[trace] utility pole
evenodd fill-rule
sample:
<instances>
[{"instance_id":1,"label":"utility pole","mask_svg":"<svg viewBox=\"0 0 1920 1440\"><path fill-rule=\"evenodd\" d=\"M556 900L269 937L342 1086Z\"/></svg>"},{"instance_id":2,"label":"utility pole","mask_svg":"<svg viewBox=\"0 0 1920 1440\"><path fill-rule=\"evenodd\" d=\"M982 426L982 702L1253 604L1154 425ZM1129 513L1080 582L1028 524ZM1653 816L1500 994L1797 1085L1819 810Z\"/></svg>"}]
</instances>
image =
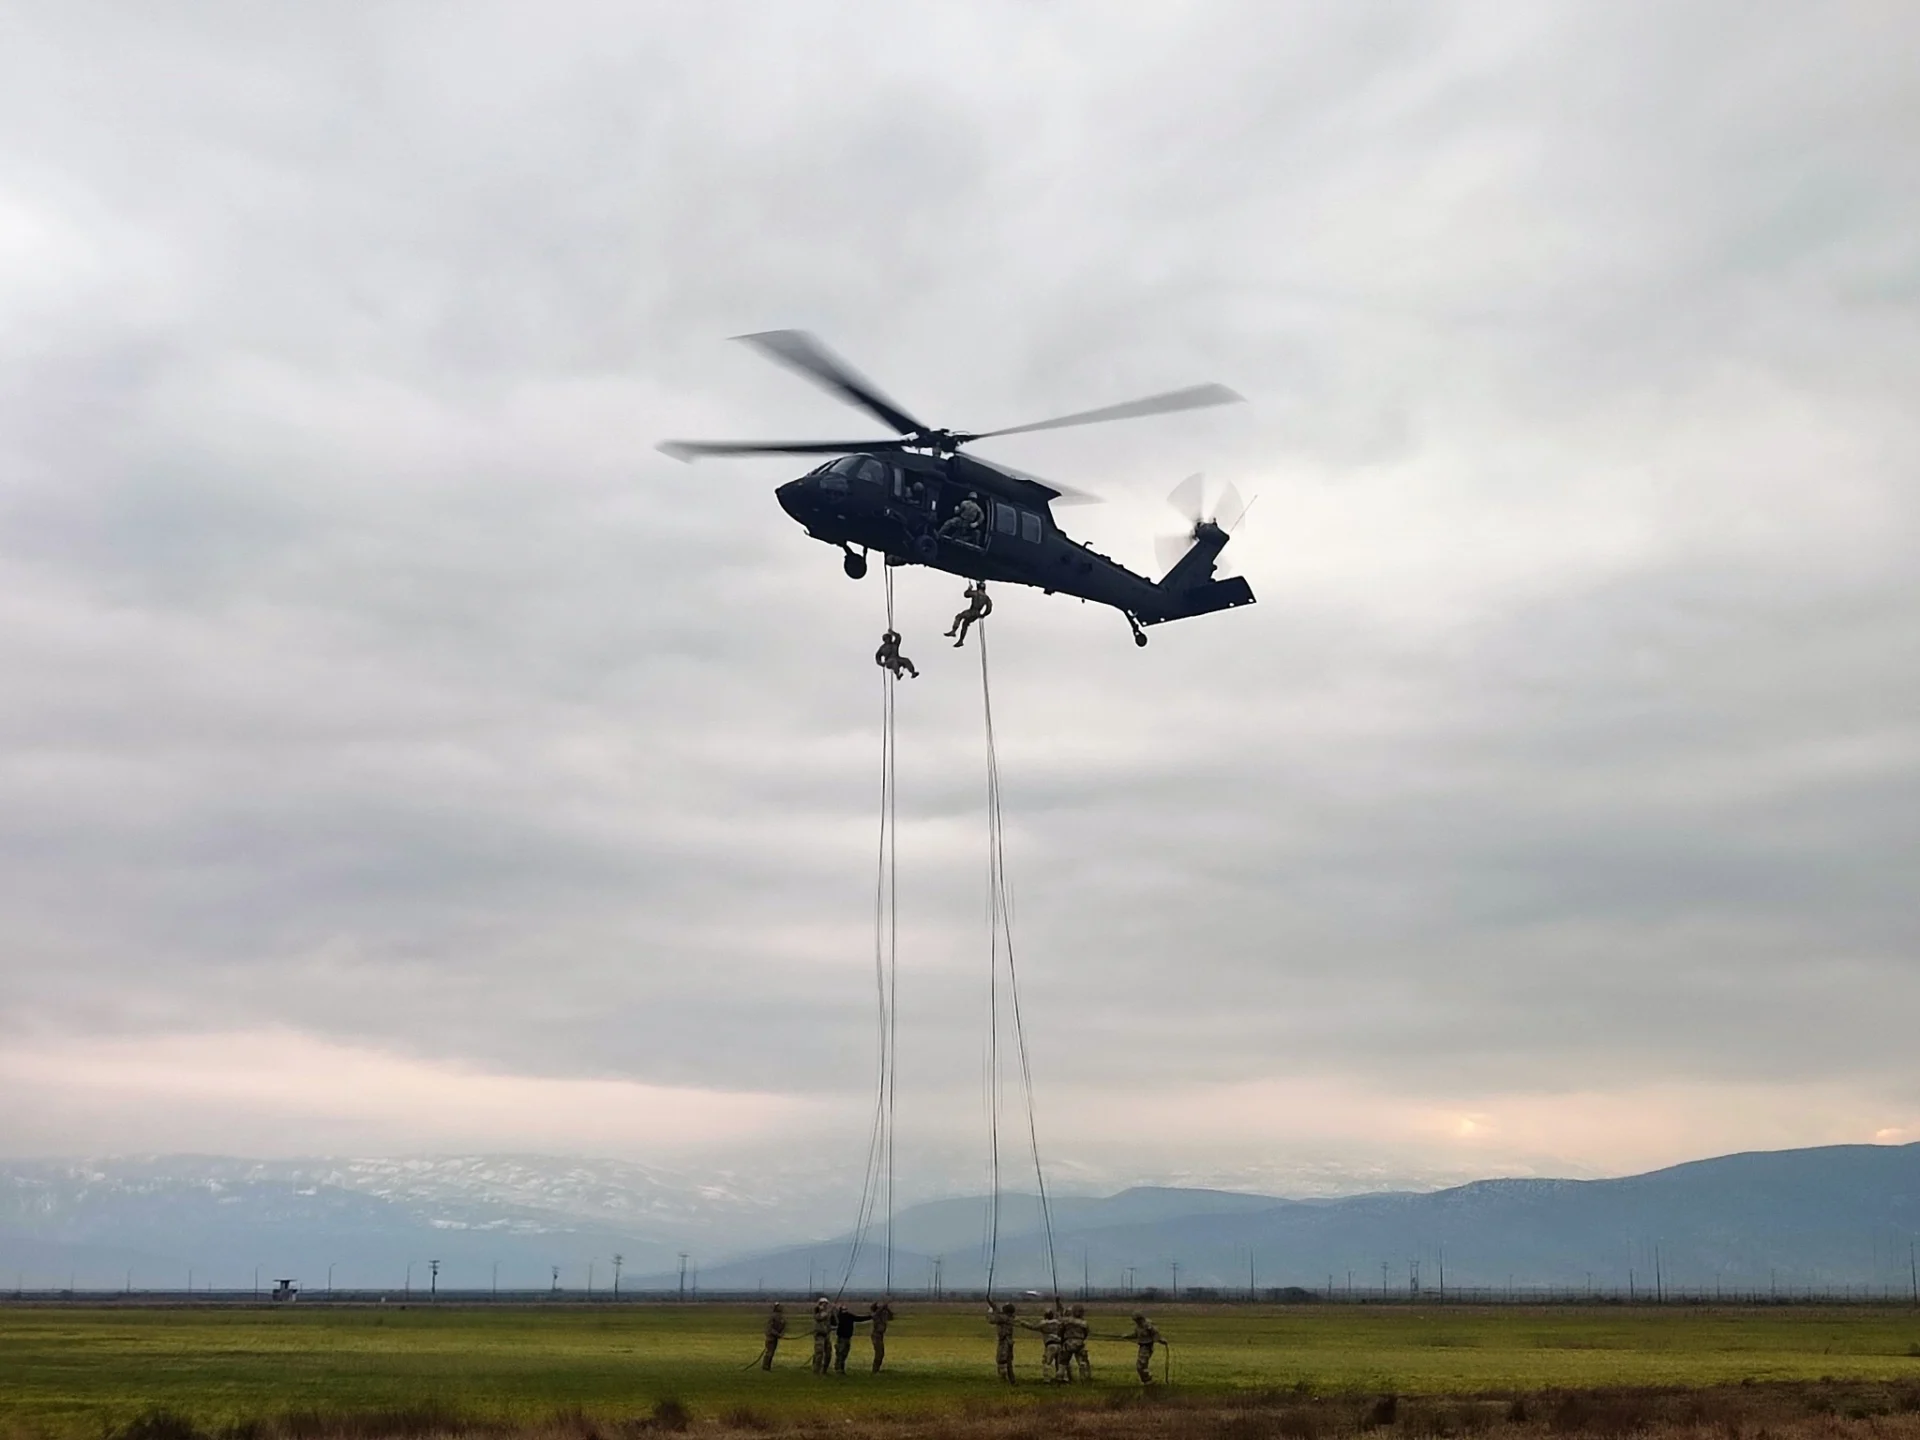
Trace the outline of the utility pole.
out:
<instances>
[{"instance_id":1,"label":"utility pole","mask_svg":"<svg viewBox=\"0 0 1920 1440\"><path fill-rule=\"evenodd\" d=\"M1179 1262L1175 1261L1171 1263L1173 1300L1177 1301L1179 1297Z\"/></svg>"},{"instance_id":2,"label":"utility pole","mask_svg":"<svg viewBox=\"0 0 1920 1440\"><path fill-rule=\"evenodd\" d=\"M624 1263L624 1255L617 1252L613 1257L614 1277L613 1291L615 1299L619 1298L621 1273Z\"/></svg>"},{"instance_id":3,"label":"utility pole","mask_svg":"<svg viewBox=\"0 0 1920 1440\"><path fill-rule=\"evenodd\" d=\"M437 1300L437 1278L440 1267L440 1261L432 1258L429 1262L430 1274L430 1301Z\"/></svg>"},{"instance_id":4,"label":"utility pole","mask_svg":"<svg viewBox=\"0 0 1920 1440\"><path fill-rule=\"evenodd\" d=\"M493 1297L497 1299L498 1289L498 1260L492 1262L491 1271L491 1293Z\"/></svg>"},{"instance_id":5,"label":"utility pole","mask_svg":"<svg viewBox=\"0 0 1920 1440\"><path fill-rule=\"evenodd\" d=\"M1664 1289L1663 1274L1661 1262L1661 1248L1657 1243L1654 1248L1654 1256L1656 1264L1656 1303L1664 1303Z\"/></svg>"},{"instance_id":6,"label":"utility pole","mask_svg":"<svg viewBox=\"0 0 1920 1440\"><path fill-rule=\"evenodd\" d=\"M411 1273L413 1268L414 1262L410 1260L407 1263L405 1290L405 1296L410 1299L411 1291Z\"/></svg>"},{"instance_id":7,"label":"utility pole","mask_svg":"<svg viewBox=\"0 0 1920 1440\"><path fill-rule=\"evenodd\" d=\"M1920 1307L1920 1269L1916 1268L1914 1239L1910 1238L1909 1244L1910 1278L1912 1301L1916 1307Z\"/></svg>"},{"instance_id":8,"label":"utility pole","mask_svg":"<svg viewBox=\"0 0 1920 1440\"><path fill-rule=\"evenodd\" d=\"M1445 1303L1446 1293L1444 1263L1444 1248L1440 1247L1437 1254L1438 1272L1438 1297L1441 1303Z\"/></svg>"},{"instance_id":9,"label":"utility pole","mask_svg":"<svg viewBox=\"0 0 1920 1440\"><path fill-rule=\"evenodd\" d=\"M680 1302L684 1303L686 1296L686 1280L688 1256L687 1252L678 1252L679 1266L678 1297Z\"/></svg>"},{"instance_id":10,"label":"utility pole","mask_svg":"<svg viewBox=\"0 0 1920 1440\"><path fill-rule=\"evenodd\" d=\"M1389 1292L1389 1262L1384 1260L1381 1263L1381 1298L1385 1301Z\"/></svg>"},{"instance_id":11,"label":"utility pole","mask_svg":"<svg viewBox=\"0 0 1920 1440\"><path fill-rule=\"evenodd\" d=\"M260 1266L256 1263L253 1273L253 1296L256 1301L259 1297L259 1282Z\"/></svg>"},{"instance_id":12,"label":"utility pole","mask_svg":"<svg viewBox=\"0 0 1920 1440\"><path fill-rule=\"evenodd\" d=\"M1248 1299L1251 1304L1256 1299L1256 1257L1257 1253L1254 1248L1250 1246L1249 1253L1249 1279ZM1331 1277L1329 1277L1329 1289L1331 1289Z\"/></svg>"},{"instance_id":13,"label":"utility pole","mask_svg":"<svg viewBox=\"0 0 1920 1440\"><path fill-rule=\"evenodd\" d=\"M334 1271L336 1262L329 1262L327 1273L327 1289L328 1297L332 1299L334 1288Z\"/></svg>"},{"instance_id":14,"label":"utility pole","mask_svg":"<svg viewBox=\"0 0 1920 1440\"><path fill-rule=\"evenodd\" d=\"M588 1267L587 1278L586 1293L590 1297L593 1291L594 1274L596 1261L594 1259L590 1259Z\"/></svg>"}]
</instances>

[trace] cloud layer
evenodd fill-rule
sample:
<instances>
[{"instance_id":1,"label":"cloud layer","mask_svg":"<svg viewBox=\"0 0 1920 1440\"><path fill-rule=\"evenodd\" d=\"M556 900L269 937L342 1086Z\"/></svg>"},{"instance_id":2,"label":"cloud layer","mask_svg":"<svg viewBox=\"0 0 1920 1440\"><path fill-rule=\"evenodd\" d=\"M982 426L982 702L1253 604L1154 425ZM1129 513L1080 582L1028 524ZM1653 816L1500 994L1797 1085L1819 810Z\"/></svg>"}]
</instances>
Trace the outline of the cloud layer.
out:
<instances>
[{"instance_id":1,"label":"cloud layer","mask_svg":"<svg viewBox=\"0 0 1920 1440\"><path fill-rule=\"evenodd\" d=\"M1920 1117L1904 1020L1920 1009L1912 877L1920 853L1919 232L1912 16L1868 4L1799 15L1728 7L873 5L580 5L362 5L262 18L245 7L17 9L0 59L0 1011L10 1072L46 1102L0 1116L0 1150L117 1148L159 1092L183 1148L267 1145L270 1125L193 1086L210 1035L242 1071L283 1045L320 1091L329 1053L455 1089L324 1112L343 1148L525 1145L500 1101L597 1085L711 1095L713 1126L588 1129L577 1143L635 1151L762 1144L735 1096L857 1160L868 1080L879 585L855 586L772 505L780 461L677 466L651 448L668 435L837 435L864 422L722 338L790 323L815 328L933 423L989 427L1213 378L1252 398L1236 409L1003 441L987 453L1111 499L1059 517L1075 534L1144 569L1169 487L1196 468L1261 498L1229 551L1262 599L1253 610L1163 628L1137 653L1117 616L1027 592L1000 596L992 648L1022 952L1049 1148L1089 1177L1417 1178L1512 1167L1609 1171L1717 1148L1910 1134ZM978 1144L985 971L981 748L975 656L937 648L958 584L902 571L903 630L928 675L901 691L902 1134L947 1157ZM316 1109L286 1091L287 1149Z\"/></svg>"}]
</instances>

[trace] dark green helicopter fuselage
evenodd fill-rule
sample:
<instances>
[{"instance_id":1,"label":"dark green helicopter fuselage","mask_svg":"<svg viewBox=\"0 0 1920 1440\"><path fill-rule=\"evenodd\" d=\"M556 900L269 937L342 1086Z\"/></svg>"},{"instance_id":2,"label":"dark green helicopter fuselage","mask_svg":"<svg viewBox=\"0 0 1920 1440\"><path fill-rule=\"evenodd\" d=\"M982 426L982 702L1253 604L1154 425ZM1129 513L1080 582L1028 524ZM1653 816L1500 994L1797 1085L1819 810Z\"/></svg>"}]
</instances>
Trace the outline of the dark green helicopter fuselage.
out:
<instances>
[{"instance_id":1,"label":"dark green helicopter fuselage","mask_svg":"<svg viewBox=\"0 0 1920 1440\"><path fill-rule=\"evenodd\" d=\"M942 455L900 450L844 455L775 490L781 507L816 539L847 549L849 574L863 574L865 552L878 552L892 564L921 564L971 579L1027 585L1115 607L1143 626L1253 603L1254 597L1243 578L1213 579L1214 562L1227 537L1209 521L1198 528L1193 547L1158 584L1067 536L1055 524L1048 505L1059 491L963 454ZM979 526L964 525L968 499L980 508Z\"/></svg>"}]
</instances>

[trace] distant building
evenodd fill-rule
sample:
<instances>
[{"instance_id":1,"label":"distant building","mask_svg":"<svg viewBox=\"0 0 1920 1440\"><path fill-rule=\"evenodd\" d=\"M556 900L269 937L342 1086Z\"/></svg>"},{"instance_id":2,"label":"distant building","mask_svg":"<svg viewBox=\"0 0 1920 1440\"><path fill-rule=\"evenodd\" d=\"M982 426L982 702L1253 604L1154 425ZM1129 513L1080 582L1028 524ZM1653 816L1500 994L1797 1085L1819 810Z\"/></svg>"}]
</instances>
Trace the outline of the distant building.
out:
<instances>
[{"instance_id":1,"label":"distant building","mask_svg":"<svg viewBox=\"0 0 1920 1440\"><path fill-rule=\"evenodd\" d=\"M297 1280L282 1278L275 1281L275 1287L271 1293L272 1300L279 1302L292 1302L296 1300L298 1295Z\"/></svg>"}]
</instances>

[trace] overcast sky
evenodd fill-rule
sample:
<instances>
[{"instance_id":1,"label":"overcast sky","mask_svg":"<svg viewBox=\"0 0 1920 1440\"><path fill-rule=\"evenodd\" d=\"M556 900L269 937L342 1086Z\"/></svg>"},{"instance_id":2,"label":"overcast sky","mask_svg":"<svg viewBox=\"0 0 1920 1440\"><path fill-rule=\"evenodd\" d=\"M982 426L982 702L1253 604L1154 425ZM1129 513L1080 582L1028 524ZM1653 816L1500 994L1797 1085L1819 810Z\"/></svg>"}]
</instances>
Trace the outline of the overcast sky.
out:
<instances>
[{"instance_id":1,"label":"overcast sky","mask_svg":"<svg viewBox=\"0 0 1920 1440\"><path fill-rule=\"evenodd\" d=\"M987 443L980 453L1109 498L1057 517L1076 535L1144 570L1173 485L1194 470L1260 498L1227 551L1260 605L1163 627L1138 651L1114 612L1004 587L990 628L1011 867L1044 1144L1068 1184L1180 1178L1305 1191L1518 1172L1604 1175L1736 1148L1919 1138L1920 864L1920 12L1899 4L586 4L46 4L0 6L0 1153L186 1150L260 1154L540 1149L719 1164L804 1152L858 1170L870 1073L880 597L773 504L795 461L669 461L662 438L858 436L872 423L725 337L789 325L815 330L931 423L983 429L1213 380L1247 405ZM984 1148L985 846L978 662L940 640L960 582L918 568L899 574L907 649L926 673L900 691L900 1142L915 1190L976 1183Z\"/></svg>"}]
</instances>

